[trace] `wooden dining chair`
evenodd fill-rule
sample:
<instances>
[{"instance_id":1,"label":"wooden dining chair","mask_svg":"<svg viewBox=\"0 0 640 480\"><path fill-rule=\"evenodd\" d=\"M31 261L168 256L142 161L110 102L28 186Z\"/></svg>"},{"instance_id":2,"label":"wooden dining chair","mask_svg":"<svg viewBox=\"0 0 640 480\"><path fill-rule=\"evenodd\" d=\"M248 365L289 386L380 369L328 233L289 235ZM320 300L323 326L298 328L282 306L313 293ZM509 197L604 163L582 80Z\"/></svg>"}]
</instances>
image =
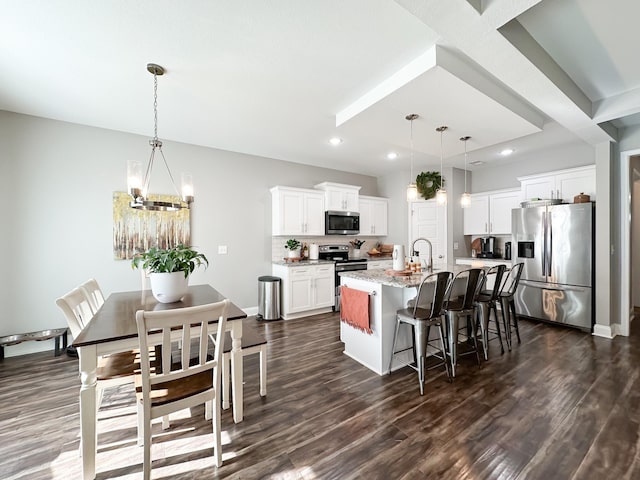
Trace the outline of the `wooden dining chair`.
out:
<instances>
[{"instance_id":1,"label":"wooden dining chair","mask_svg":"<svg viewBox=\"0 0 640 480\"><path fill-rule=\"evenodd\" d=\"M141 373L136 379L137 402L141 405L143 440L144 445L143 478L149 480L151 472L151 462L152 420L189 407L205 404L205 412L211 417L214 437L214 457L216 466L222 465L221 442L221 414L219 396L221 385L221 366L223 350L223 342L216 342L213 360L207 355L209 336L215 333L215 338L222 339L225 332L229 300L211 304L160 311L136 311L136 318L141 354ZM161 368L155 369L148 352L150 348L158 343L162 345ZM181 340L181 360L177 369L172 367L172 345L177 339ZM191 337L199 338L197 359L194 361L191 354ZM217 323L208 323L216 319Z\"/></svg>"},{"instance_id":2,"label":"wooden dining chair","mask_svg":"<svg viewBox=\"0 0 640 480\"><path fill-rule=\"evenodd\" d=\"M94 315L100 307L101 307L105 300L104 296L100 287L97 281L93 277L82 284L81 283L80 288L84 291L86 298Z\"/></svg>"}]
</instances>

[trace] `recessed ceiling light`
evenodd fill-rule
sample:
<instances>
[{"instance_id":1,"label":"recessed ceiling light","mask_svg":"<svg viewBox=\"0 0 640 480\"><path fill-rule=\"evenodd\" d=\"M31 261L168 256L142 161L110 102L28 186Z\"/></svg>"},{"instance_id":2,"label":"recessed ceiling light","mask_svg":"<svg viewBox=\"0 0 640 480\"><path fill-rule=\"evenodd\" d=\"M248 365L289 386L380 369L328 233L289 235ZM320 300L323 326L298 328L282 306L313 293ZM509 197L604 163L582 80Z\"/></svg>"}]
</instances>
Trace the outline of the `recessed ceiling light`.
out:
<instances>
[{"instance_id":1,"label":"recessed ceiling light","mask_svg":"<svg viewBox=\"0 0 640 480\"><path fill-rule=\"evenodd\" d=\"M387 159L392 160L393 160L397 159L398 155L396 152L389 152L387 155Z\"/></svg>"},{"instance_id":2,"label":"recessed ceiling light","mask_svg":"<svg viewBox=\"0 0 640 480\"><path fill-rule=\"evenodd\" d=\"M513 152L514 154L514 150L510 148L508 148L503 150L499 153L503 156L507 156L512 154Z\"/></svg>"},{"instance_id":3,"label":"recessed ceiling light","mask_svg":"<svg viewBox=\"0 0 640 480\"><path fill-rule=\"evenodd\" d=\"M329 141L330 144L334 146L336 146L340 145L343 141L341 138L337 137L332 137Z\"/></svg>"}]
</instances>

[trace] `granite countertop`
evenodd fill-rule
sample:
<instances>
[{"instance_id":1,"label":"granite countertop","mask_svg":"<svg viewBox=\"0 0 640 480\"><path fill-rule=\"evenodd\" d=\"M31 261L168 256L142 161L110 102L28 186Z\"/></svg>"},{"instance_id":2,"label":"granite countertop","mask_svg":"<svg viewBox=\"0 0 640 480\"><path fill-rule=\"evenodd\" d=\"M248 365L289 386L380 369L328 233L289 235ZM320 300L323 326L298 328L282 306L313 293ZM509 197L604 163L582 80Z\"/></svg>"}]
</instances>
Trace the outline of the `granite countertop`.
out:
<instances>
[{"instance_id":1,"label":"granite countertop","mask_svg":"<svg viewBox=\"0 0 640 480\"><path fill-rule=\"evenodd\" d=\"M425 271L407 276L393 276L386 273L387 269L372 269L370 270L364 270L339 272L340 277L351 278L358 280L366 281L376 283L387 286L403 288L418 287L423 279L431 273ZM442 271L450 271L455 274L470 267L464 265L447 265L440 268L435 268L433 274Z\"/></svg>"},{"instance_id":2,"label":"granite countertop","mask_svg":"<svg viewBox=\"0 0 640 480\"><path fill-rule=\"evenodd\" d=\"M335 262L331 260L310 260L307 259L294 262L288 262L283 260L271 262L273 263L271 264L284 266L289 267L296 267L300 266L300 267L313 265L330 264L334 264Z\"/></svg>"}]
</instances>

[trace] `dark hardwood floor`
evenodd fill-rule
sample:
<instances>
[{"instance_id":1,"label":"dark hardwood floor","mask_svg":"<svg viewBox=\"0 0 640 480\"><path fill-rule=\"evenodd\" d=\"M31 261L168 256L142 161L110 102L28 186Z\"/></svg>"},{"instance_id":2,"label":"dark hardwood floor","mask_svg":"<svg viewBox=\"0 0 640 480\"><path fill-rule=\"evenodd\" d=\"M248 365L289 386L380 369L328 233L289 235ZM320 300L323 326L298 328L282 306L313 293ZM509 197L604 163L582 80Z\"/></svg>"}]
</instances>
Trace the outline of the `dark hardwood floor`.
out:
<instances>
[{"instance_id":1,"label":"dark hardwood floor","mask_svg":"<svg viewBox=\"0 0 640 480\"><path fill-rule=\"evenodd\" d=\"M424 397L419 395L416 372L407 368L381 378L342 354L337 315L326 315L298 320L263 323L251 318L245 320L268 337L268 397L259 397L257 355L245 358L245 420L234 425L230 411L223 411L223 467L216 469L212 464L211 431L202 407L172 420L172 429L163 432L157 424L153 444L153 478L190 479L228 478L242 479L640 479L640 325L633 326L630 338L602 339L578 331L521 320L522 344L501 356L498 345L492 341L490 360L479 370L473 357L461 358L457 378L450 385L441 371L428 371ZM0 479L80 479L78 380L76 359L47 352L0 360ZM98 417L97 479L141 478L142 449L136 445L136 412L130 387L123 387L106 393Z\"/></svg>"}]
</instances>

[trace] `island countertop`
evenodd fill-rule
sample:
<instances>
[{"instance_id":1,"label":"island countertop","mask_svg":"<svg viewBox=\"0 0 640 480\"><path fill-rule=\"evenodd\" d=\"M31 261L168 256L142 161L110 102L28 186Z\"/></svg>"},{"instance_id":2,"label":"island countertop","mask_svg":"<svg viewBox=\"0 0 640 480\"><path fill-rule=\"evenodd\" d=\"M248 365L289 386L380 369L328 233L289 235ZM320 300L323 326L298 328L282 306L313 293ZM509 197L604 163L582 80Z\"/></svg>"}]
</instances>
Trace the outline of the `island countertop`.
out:
<instances>
[{"instance_id":1,"label":"island countertop","mask_svg":"<svg viewBox=\"0 0 640 480\"><path fill-rule=\"evenodd\" d=\"M340 278L349 278L376 283L381 285L402 288L407 288L418 287L424 278L431 273L424 270L423 272L405 276L396 276L386 273L388 269L372 269L370 270L362 270L339 272ZM469 269L469 265L453 265L449 264L434 268L433 274L442 271L449 271L454 273L454 275L461 271Z\"/></svg>"}]
</instances>

